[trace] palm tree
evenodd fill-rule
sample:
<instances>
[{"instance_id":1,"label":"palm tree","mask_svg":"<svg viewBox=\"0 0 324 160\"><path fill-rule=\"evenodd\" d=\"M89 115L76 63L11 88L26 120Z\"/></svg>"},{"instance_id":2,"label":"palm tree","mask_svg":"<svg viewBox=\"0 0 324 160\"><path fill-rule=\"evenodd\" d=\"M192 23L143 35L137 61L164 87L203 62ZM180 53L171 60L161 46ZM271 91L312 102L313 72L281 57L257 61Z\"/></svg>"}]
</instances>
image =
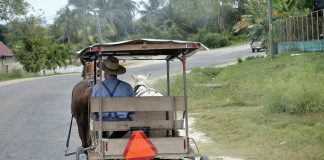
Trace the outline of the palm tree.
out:
<instances>
[{"instance_id":1,"label":"palm tree","mask_svg":"<svg viewBox=\"0 0 324 160\"><path fill-rule=\"evenodd\" d=\"M149 21L153 21L155 20L154 17L155 17L160 13L161 9L164 5L165 0L149 0L146 2L142 0L139 4L145 8L143 9L138 11L142 16L141 20L142 19L145 22Z\"/></svg>"},{"instance_id":2,"label":"palm tree","mask_svg":"<svg viewBox=\"0 0 324 160\"><path fill-rule=\"evenodd\" d=\"M76 8L75 11L78 18L79 21L80 19L82 30L82 39L83 45L85 45L87 40L89 40L88 31L90 30L85 26L87 26L87 22L89 22L91 18L90 19L88 12L87 14L87 10L91 9L91 4L95 3L94 2L93 0L69 0L68 3L69 6L72 5ZM90 22L89 24L91 24Z\"/></svg>"},{"instance_id":3,"label":"palm tree","mask_svg":"<svg viewBox=\"0 0 324 160\"><path fill-rule=\"evenodd\" d=\"M131 29L131 24L137 7L137 3L132 0L75 0L69 0L69 5L73 5L79 11L78 15L82 15L81 16L83 31L83 39L86 39L87 35L87 31L91 30L95 30L96 26L92 25L91 29L87 28L88 24L97 24L95 23L89 23L89 19L85 20L84 16L85 17L91 16L90 21L94 21L92 20L95 19L94 15L88 13L96 9L99 9L98 13L101 25L103 38L105 40L113 38L127 35L129 30Z\"/></svg>"},{"instance_id":4,"label":"palm tree","mask_svg":"<svg viewBox=\"0 0 324 160\"><path fill-rule=\"evenodd\" d=\"M101 23L103 26L107 26L109 31L111 32L113 36L125 36L128 34L128 30L130 29L132 21L135 15L135 12L137 7L137 3L132 0L99 0L101 1L96 1L94 2L92 7L94 8L98 8L99 10L99 16L102 20Z\"/></svg>"},{"instance_id":5,"label":"palm tree","mask_svg":"<svg viewBox=\"0 0 324 160\"><path fill-rule=\"evenodd\" d=\"M58 12L59 17L55 20L53 25L51 26L52 32L52 33L54 36L54 41L59 42L66 42L70 44L72 35L72 23L74 16L73 11L72 13L68 6L64 6L66 7L61 8Z\"/></svg>"},{"instance_id":6,"label":"palm tree","mask_svg":"<svg viewBox=\"0 0 324 160\"><path fill-rule=\"evenodd\" d=\"M171 28L173 26L182 30L186 27L189 21L189 20L185 13L184 15L181 9L181 5L178 5L179 1L178 2L175 0L170 0L161 10L161 14L159 14L158 21L160 22L159 26L161 26L165 29Z\"/></svg>"},{"instance_id":7,"label":"palm tree","mask_svg":"<svg viewBox=\"0 0 324 160\"><path fill-rule=\"evenodd\" d=\"M245 8L249 15L244 15L242 16L240 21L238 22L234 28L235 32L238 32L244 29L250 29L248 36L251 39L258 39L266 37L268 25L267 24L267 18L266 11L267 5L266 1L260 0L251 0L245 4Z\"/></svg>"}]
</instances>

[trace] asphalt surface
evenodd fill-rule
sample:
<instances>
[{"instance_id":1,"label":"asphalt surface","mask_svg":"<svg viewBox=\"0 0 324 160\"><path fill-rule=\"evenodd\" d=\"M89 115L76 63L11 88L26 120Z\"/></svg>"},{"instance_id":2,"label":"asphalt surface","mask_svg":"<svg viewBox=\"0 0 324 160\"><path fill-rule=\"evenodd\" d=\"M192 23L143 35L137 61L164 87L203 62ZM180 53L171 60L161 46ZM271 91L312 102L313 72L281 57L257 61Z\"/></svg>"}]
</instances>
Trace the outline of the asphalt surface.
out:
<instances>
[{"instance_id":1,"label":"asphalt surface","mask_svg":"<svg viewBox=\"0 0 324 160\"><path fill-rule=\"evenodd\" d=\"M64 150L69 127L70 117L71 119L70 108L71 92L74 85L81 80L80 74L64 75L12 83L8 83L0 86L0 160L32 160L75 159L76 156L64 157ZM227 64L236 61L238 57L243 58L249 56L256 55L256 53L252 53L248 45L240 45L242 46L229 47L213 50L206 51L197 54L189 58L187 62L188 69L195 67L201 67L206 66ZM131 78L130 74L146 74L150 72L153 79L160 78L166 75L166 63L158 63L139 67L133 67L128 69L126 74L120 77L123 80L130 82ZM76 124L74 120L72 131L70 147L70 151L74 151L76 147L81 144L77 132ZM171 73L175 73L181 71L183 65L178 61L171 62Z\"/></svg>"}]
</instances>

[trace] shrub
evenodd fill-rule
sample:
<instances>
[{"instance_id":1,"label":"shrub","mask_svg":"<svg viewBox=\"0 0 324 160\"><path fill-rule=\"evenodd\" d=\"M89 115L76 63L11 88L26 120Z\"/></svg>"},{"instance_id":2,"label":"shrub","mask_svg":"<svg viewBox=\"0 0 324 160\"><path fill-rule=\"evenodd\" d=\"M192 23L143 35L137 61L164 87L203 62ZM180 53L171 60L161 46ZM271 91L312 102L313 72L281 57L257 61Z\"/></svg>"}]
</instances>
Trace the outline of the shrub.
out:
<instances>
[{"instance_id":1,"label":"shrub","mask_svg":"<svg viewBox=\"0 0 324 160\"><path fill-rule=\"evenodd\" d=\"M266 105L269 110L274 113L281 113L283 112L291 114L295 114L299 115L301 114L313 112L317 112L323 110L324 110L324 103L323 98L324 98L323 94L321 90L311 86L307 86L289 85L290 86L279 88L281 87L278 87L269 94L266 101Z\"/></svg>"},{"instance_id":2,"label":"shrub","mask_svg":"<svg viewBox=\"0 0 324 160\"><path fill-rule=\"evenodd\" d=\"M203 75L204 77L213 78L217 76L221 71L224 68L217 68L209 67L207 68L195 68L192 70L192 74L194 74L194 75L198 73L204 74Z\"/></svg>"},{"instance_id":3,"label":"shrub","mask_svg":"<svg viewBox=\"0 0 324 160\"><path fill-rule=\"evenodd\" d=\"M10 70L12 71L8 73L0 73L0 81L15 79L23 78L32 77L36 77L41 76L36 73L30 73L25 71L21 69L12 69L14 70Z\"/></svg>"},{"instance_id":4,"label":"shrub","mask_svg":"<svg viewBox=\"0 0 324 160\"><path fill-rule=\"evenodd\" d=\"M204 29L198 29L198 33L194 35L192 39L195 41L201 42L202 43L208 47L211 48L217 48L226 46L230 45L230 41L229 41L227 36L224 36L217 33L210 32L203 28Z\"/></svg>"},{"instance_id":5,"label":"shrub","mask_svg":"<svg viewBox=\"0 0 324 160\"><path fill-rule=\"evenodd\" d=\"M23 78L25 75L24 71L19 69L13 69L11 73L8 74L9 77L13 79L16 78Z\"/></svg>"},{"instance_id":6,"label":"shrub","mask_svg":"<svg viewBox=\"0 0 324 160\"><path fill-rule=\"evenodd\" d=\"M239 63L243 62L242 58L238 57L240 58L237 58L237 62Z\"/></svg>"},{"instance_id":7,"label":"shrub","mask_svg":"<svg viewBox=\"0 0 324 160\"><path fill-rule=\"evenodd\" d=\"M237 35L235 36L229 36L228 40L229 40L231 44L234 44L247 42L247 38L246 35Z\"/></svg>"},{"instance_id":8,"label":"shrub","mask_svg":"<svg viewBox=\"0 0 324 160\"><path fill-rule=\"evenodd\" d=\"M244 60L251 60L256 58L258 57L253 56L249 56Z\"/></svg>"}]
</instances>

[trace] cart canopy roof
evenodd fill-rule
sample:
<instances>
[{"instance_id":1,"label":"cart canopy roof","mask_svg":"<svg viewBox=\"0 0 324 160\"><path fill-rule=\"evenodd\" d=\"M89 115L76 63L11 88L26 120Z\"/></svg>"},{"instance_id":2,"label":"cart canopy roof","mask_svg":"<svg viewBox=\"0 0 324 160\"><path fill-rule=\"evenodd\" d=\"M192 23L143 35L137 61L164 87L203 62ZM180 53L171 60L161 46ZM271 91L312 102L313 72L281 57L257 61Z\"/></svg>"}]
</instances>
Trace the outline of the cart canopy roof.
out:
<instances>
[{"instance_id":1,"label":"cart canopy roof","mask_svg":"<svg viewBox=\"0 0 324 160\"><path fill-rule=\"evenodd\" d=\"M182 41L176 40L154 39L135 39L137 40L132 40L116 42L111 43L97 44L87 47L77 52L81 60L86 61L93 61L96 57L100 56L100 51L103 56L113 55L119 57L119 59L130 59L137 60L135 59L142 60L148 59L165 60L172 60L182 55L182 54L188 57L194 54L199 50L208 50L208 48L202 44L198 42Z\"/></svg>"}]
</instances>

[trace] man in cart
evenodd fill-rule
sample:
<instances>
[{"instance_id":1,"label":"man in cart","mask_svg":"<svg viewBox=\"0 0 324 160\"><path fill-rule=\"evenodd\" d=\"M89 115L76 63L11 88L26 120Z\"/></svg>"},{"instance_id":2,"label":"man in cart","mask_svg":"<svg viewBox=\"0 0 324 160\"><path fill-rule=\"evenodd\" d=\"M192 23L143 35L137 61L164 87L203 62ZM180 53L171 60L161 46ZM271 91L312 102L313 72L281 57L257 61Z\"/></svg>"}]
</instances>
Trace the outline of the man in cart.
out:
<instances>
[{"instance_id":1,"label":"man in cart","mask_svg":"<svg viewBox=\"0 0 324 160\"><path fill-rule=\"evenodd\" d=\"M116 57L112 56L108 56L106 60L103 61L102 65L102 69L104 72L104 76L105 80L102 83L102 96L105 97L129 97L134 96L134 93L132 88L131 85L126 82L122 81L117 78L117 75L120 75L125 73L126 72L126 68L119 64L119 60ZM103 112L102 115L102 120L105 121L128 121L132 120L131 116L129 112ZM108 133L103 132L103 137L106 138L122 138L129 131L115 131L109 136L108 137ZM101 95L100 90L100 85L98 82L94 87L92 93L92 97L98 97ZM94 113L91 117L93 118L91 119L98 121L99 119L99 115L98 113Z\"/></svg>"}]
</instances>

